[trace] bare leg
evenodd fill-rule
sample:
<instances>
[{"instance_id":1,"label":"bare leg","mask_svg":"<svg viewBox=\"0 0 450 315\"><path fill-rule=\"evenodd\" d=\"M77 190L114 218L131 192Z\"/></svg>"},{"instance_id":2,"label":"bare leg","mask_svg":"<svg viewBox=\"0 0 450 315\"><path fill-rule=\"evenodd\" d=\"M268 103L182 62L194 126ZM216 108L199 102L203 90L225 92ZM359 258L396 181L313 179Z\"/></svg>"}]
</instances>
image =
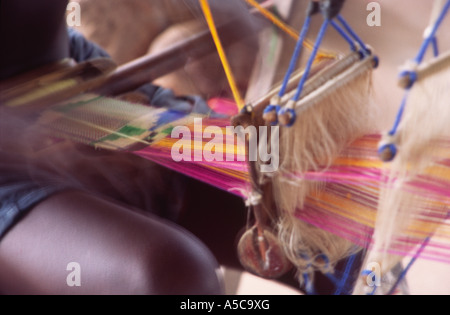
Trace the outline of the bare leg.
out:
<instances>
[{"instance_id":1,"label":"bare leg","mask_svg":"<svg viewBox=\"0 0 450 315\"><path fill-rule=\"evenodd\" d=\"M206 247L189 233L166 221L134 211L105 200L78 191L68 191L51 197L38 205L4 237L0 243L0 290L5 294L221 294L222 285L217 273L218 264ZM81 287L68 287L66 280L70 272L65 269L70 262L77 262L81 268Z\"/></svg>"},{"instance_id":2,"label":"bare leg","mask_svg":"<svg viewBox=\"0 0 450 315\"><path fill-rule=\"evenodd\" d=\"M193 179L187 178L185 181L186 190L185 209L182 214L179 223L200 238L211 250L222 265L236 269L243 270L237 255L237 243L246 225L247 210L242 199ZM321 272L316 272L315 277L315 288L317 294L325 295L334 294L336 289L334 284L325 276ZM294 270L292 270L276 281L288 285L302 292ZM354 270L357 273L363 258L363 252L358 257L355 263ZM341 273L345 268L346 261L342 261L336 268ZM351 274L348 284L355 280L356 274Z\"/></svg>"}]
</instances>

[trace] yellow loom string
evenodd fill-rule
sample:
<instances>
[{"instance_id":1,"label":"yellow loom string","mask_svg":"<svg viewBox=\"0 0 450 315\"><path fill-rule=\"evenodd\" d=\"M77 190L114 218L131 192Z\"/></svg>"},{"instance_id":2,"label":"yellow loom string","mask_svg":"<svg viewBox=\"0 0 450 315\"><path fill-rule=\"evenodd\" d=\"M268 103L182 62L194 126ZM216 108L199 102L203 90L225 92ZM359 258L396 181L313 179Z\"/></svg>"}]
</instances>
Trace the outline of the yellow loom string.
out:
<instances>
[{"instance_id":1,"label":"yellow loom string","mask_svg":"<svg viewBox=\"0 0 450 315\"><path fill-rule=\"evenodd\" d=\"M211 33L217 49L220 58L223 66L235 101L240 112L243 109L245 105L237 87L235 79L228 61L223 47L219 37L208 1L209 0L199 0Z\"/></svg>"},{"instance_id":2,"label":"yellow loom string","mask_svg":"<svg viewBox=\"0 0 450 315\"><path fill-rule=\"evenodd\" d=\"M296 40L298 40L299 36L298 32L288 25L281 21L281 20L268 10L261 6L257 1L253 0L245 0L246 2L255 8L265 17L287 34ZM310 49L312 49L312 45L308 43L309 44L305 43L306 46Z\"/></svg>"},{"instance_id":3,"label":"yellow loom string","mask_svg":"<svg viewBox=\"0 0 450 315\"><path fill-rule=\"evenodd\" d=\"M247 3L255 8L265 17L284 32L290 36L297 41L299 38L299 33L294 29L290 26L285 23L271 12L260 5L257 1L253 0L245 0ZM337 56L335 54L322 52L319 51L317 55L317 60L326 59L333 59ZM305 41L303 44L307 49L312 50L313 46L309 41Z\"/></svg>"}]
</instances>

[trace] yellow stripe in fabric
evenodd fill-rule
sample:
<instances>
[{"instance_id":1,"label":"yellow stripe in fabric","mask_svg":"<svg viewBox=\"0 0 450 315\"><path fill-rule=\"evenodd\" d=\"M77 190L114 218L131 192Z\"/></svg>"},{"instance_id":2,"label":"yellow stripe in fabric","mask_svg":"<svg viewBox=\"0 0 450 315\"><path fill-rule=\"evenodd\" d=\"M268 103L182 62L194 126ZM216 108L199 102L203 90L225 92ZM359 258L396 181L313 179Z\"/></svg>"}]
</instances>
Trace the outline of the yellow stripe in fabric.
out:
<instances>
[{"instance_id":1,"label":"yellow stripe in fabric","mask_svg":"<svg viewBox=\"0 0 450 315\"><path fill-rule=\"evenodd\" d=\"M11 100L7 101L6 105L10 107L16 107L24 105L28 105L41 99L49 96L55 93L57 93L73 87L77 85L78 81L74 79L68 79L52 83L51 85L37 89L31 91Z\"/></svg>"}]
</instances>

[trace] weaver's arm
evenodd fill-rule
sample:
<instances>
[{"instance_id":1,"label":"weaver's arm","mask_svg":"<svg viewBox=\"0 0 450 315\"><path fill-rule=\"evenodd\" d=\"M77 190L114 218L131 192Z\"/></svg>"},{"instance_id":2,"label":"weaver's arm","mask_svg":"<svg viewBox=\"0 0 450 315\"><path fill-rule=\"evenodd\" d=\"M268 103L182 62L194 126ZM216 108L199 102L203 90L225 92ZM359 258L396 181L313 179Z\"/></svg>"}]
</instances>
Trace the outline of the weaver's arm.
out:
<instances>
[{"instance_id":1,"label":"weaver's arm","mask_svg":"<svg viewBox=\"0 0 450 315\"><path fill-rule=\"evenodd\" d=\"M216 113L211 110L203 98L195 95L181 96L176 96L172 90L150 83L148 83L133 91L134 94L139 94L141 100L156 107L164 107L173 110L188 113L196 113L208 115L212 117L218 117L222 115ZM70 57L76 61L81 62L97 58L111 58L109 54L102 48L98 45L86 39L81 33L74 29L68 28L70 48Z\"/></svg>"}]
</instances>

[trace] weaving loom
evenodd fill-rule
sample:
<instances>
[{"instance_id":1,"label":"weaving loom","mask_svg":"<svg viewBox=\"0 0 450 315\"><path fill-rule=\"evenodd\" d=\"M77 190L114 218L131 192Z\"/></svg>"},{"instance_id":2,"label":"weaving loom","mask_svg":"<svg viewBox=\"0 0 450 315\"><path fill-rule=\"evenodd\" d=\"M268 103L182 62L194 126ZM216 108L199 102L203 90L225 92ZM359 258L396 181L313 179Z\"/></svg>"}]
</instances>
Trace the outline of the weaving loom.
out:
<instances>
[{"instance_id":1,"label":"weaving loom","mask_svg":"<svg viewBox=\"0 0 450 315\"><path fill-rule=\"evenodd\" d=\"M267 278L277 278L294 266L297 270L300 283L308 293L314 293L314 272L320 271L336 282L336 293L352 292L351 284L347 283L349 272L335 274L335 264L348 258L350 268L355 254L368 250L361 277L354 293L362 294L367 292L366 266L374 261L381 264L386 274L404 257L422 258L450 263L450 232L448 207L450 203L450 144L448 125L448 113L442 100L448 101L448 87L442 86L439 99L429 102L443 110L430 111L426 109L405 111L399 133L391 132L388 138L398 140L398 154L389 141L388 160L396 158L392 164L386 164L379 158L379 144L386 145L386 139L380 135L373 120L375 107L370 100L371 73L378 61L371 49L357 36L339 13L344 1L311 2L302 32L297 38L297 47L284 80L260 99L244 103L235 90L235 102L241 113L232 118L215 118L141 105L103 96L101 92L112 88L115 73L113 65L100 61L76 66L68 62L68 67L49 76L44 88L32 81L6 89L1 101L15 111L28 113L27 104L34 102L31 116L55 138L67 139L93 146L99 149L126 151L244 198L253 215L238 248L242 263L249 271ZM231 126L279 126L280 166L275 172L265 173L260 170L267 161L249 159L249 137L236 141L236 134L227 129ZM426 87L416 85L432 77L438 82L443 82L449 59L447 54L417 70L415 82L407 83L411 98L419 99ZM321 50L321 42L330 25L349 43L350 50L347 55L330 54ZM181 141L171 133L178 126L185 126L193 137L183 145L183 150L189 149L190 161L173 161L172 149ZM324 21L315 44L305 44L311 19L323 15ZM414 130L420 117L435 128L425 137L419 138ZM205 129L210 126L218 127L224 137L222 145L212 142L212 137L204 137ZM392 215L392 222L401 222L394 232L382 214L392 210L395 205L399 218ZM302 46L311 50L306 64L296 71ZM223 159L208 161L203 156L204 151L222 155ZM395 288L382 288L386 294ZM442 12L449 11L449 0ZM258 3L246 1L258 9ZM441 124L434 124L438 115Z\"/></svg>"}]
</instances>

